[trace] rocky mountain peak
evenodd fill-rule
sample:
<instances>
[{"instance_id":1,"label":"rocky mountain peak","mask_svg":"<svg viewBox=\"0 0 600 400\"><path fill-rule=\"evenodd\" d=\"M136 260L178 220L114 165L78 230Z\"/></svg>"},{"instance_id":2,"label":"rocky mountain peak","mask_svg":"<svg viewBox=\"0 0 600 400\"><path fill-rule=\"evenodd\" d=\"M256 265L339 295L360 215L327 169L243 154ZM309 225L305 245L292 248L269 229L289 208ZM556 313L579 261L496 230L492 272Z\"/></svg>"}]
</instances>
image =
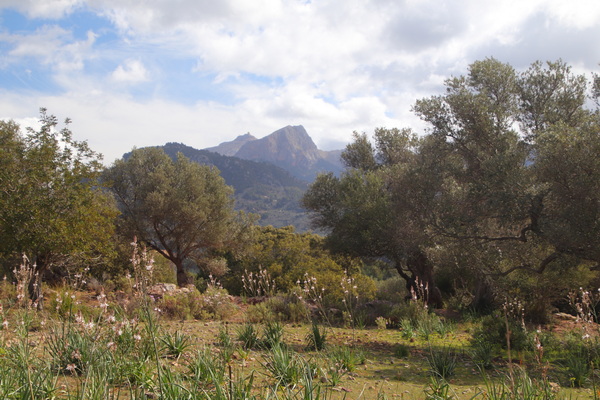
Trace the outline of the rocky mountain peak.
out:
<instances>
[{"instance_id":1,"label":"rocky mountain peak","mask_svg":"<svg viewBox=\"0 0 600 400\"><path fill-rule=\"evenodd\" d=\"M223 143L216 147L205 149L225 155L233 156L247 160L268 162L287 170L298 178L311 182L319 172L331 171L337 173L341 171L342 167L339 161L339 152L328 152L319 150L303 126L292 126L288 125L259 140L248 134L239 136L234 141ZM236 152L231 151L237 148Z\"/></svg>"}]
</instances>

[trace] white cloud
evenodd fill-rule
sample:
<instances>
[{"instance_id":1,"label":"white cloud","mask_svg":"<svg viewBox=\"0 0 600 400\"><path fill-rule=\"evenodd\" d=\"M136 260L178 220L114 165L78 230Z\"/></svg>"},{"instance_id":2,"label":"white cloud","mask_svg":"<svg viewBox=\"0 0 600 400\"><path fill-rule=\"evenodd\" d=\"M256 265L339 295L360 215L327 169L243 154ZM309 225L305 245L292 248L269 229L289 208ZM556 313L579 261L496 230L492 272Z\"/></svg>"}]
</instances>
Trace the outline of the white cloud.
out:
<instances>
[{"instance_id":1,"label":"white cloud","mask_svg":"<svg viewBox=\"0 0 600 400\"><path fill-rule=\"evenodd\" d=\"M57 24L43 26L30 33L20 33L16 34L4 33L0 34L0 42L5 42L12 45L4 61L5 64L13 64L23 62L29 64L34 60L38 60L40 64L51 68L57 72L71 72L83 69L84 61L90 56L90 52L95 42L97 35L90 31L86 34L86 40L75 40L70 32Z\"/></svg>"},{"instance_id":2,"label":"white cloud","mask_svg":"<svg viewBox=\"0 0 600 400\"><path fill-rule=\"evenodd\" d=\"M115 69L111 75L112 80L117 82L128 83L137 83L144 82L149 80L149 73L142 63L138 60L129 59Z\"/></svg>"},{"instance_id":3,"label":"white cloud","mask_svg":"<svg viewBox=\"0 0 600 400\"><path fill-rule=\"evenodd\" d=\"M0 8L13 8L23 13L32 18L59 18L68 14L78 7L82 6L86 2L83 0L51 0L47 1L33 0L0 0Z\"/></svg>"},{"instance_id":4,"label":"white cloud","mask_svg":"<svg viewBox=\"0 0 600 400\"><path fill-rule=\"evenodd\" d=\"M58 18L33 32L0 31L0 42L9 43L7 58L0 62L2 68L28 61L23 69L47 68L63 94L38 94L30 88L28 93L0 92L0 107L8 116L25 117L36 114L38 105L48 107L50 112L74 118L74 132L81 132L109 161L136 146L161 144L173 140L197 147L212 146L248 131L260 137L288 124L303 124L318 144L349 142L353 130L370 132L377 126L411 126L422 132L423 126L409 110L416 99L440 93L444 78L465 73L469 63L492 55L521 69L537 59L552 60L561 57L584 72L596 67L600 54L595 38L600 34L600 4L593 0L574 0L568 4L560 0L447 1L431 0L322 0L310 2L298 0L180 0L170 1L104 0L16 1L0 0L0 7L13 7L32 17ZM62 24L61 17L80 10L104 16L113 26L91 29L83 39L72 32L73 22Z\"/></svg>"},{"instance_id":5,"label":"white cloud","mask_svg":"<svg viewBox=\"0 0 600 400\"><path fill-rule=\"evenodd\" d=\"M600 2L593 0L574 0L567 2L559 0L549 0L545 7L549 15L560 23L568 27L572 27L578 29L586 29L597 25L600 18Z\"/></svg>"}]
</instances>

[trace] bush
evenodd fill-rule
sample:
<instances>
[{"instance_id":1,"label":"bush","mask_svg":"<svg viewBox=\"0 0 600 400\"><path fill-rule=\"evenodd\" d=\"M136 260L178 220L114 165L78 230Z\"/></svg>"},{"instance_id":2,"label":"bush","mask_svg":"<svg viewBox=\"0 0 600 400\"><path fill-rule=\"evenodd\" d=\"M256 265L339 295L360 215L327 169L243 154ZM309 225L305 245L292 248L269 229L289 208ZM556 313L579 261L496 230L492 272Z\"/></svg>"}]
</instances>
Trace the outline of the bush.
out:
<instances>
[{"instance_id":1,"label":"bush","mask_svg":"<svg viewBox=\"0 0 600 400\"><path fill-rule=\"evenodd\" d=\"M430 353L428 357L428 362L432 372L436 376L437 376L446 380L453 375L457 364L457 359L456 355L452 349L448 347L440 349L430 349Z\"/></svg>"},{"instance_id":2,"label":"bush","mask_svg":"<svg viewBox=\"0 0 600 400\"><path fill-rule=\"evenodd\" d=\"M268 298L265 302L266 307L271 310L273 314L279 321L292 322L296 323L307 321L308 310L305 304L299 300L297 296L291 295L280 295Z\"/></svg>"},{"instance_id":3,"label":"bush","mask_svg":"<svg viewBox=\"0 0 600 400\"><path fill-rule=\"evenodd\" d=\"M247 322L252 323L263 323L274 320L275 316L270 308L264 303L260 303L253 305L249 306L246 312L246 318Z\"/></svg>"},{"instance_id":4,"label":"bush","mask_svg":"<svg viewBox=\"0 0 600 400\"><path fill-rule=\"evenodd\" d=\"M320 327L317 323L313 323L310 330L306 337L307 346L306 346L308 350L315 350L320 351L325 349L327 340L327 333L325 327Z\"/></svg>"},{"instance_id":5,"label":"bush","mask_svg":"<svg viewBox=\"0 0 600 400\"><path fill-rule=\"evenodd\" d=\"M226 289L223 288L218 285L212 285L212 283L202 295L202 312L212 316L217 319L222 320L231 315L237 310L237 306L229 295Z\"/></svg>"},{"instance_id":6,"label":"bush","mask_svg":"<svg viewBox=\"0 0 600 400\"><path fill-rule=\"evenodd\" d=\"M399 276L395 276L384 280L376 282L376 299L380 300L384 300L392 302L397 303L403 302L407 295L406 286L404 279Z\"/></svg>"},{"instance_id":7,"label":"bush","mask_svg":"<svg viewBox=\"0 0 600 400\"><path fill-rule=\"evenodd\" d=\"M226 318L236 311L237 307L225 289L213 286L209 286L205 293L201 294L198 290L194 289L187 291L179 291L172 295L167 294L156 304L167 318L184 320L187 319L196 319L201 320L213 318L221 320Z\"/></svg>"},{"instance_id":8,"label":"bush","mask_svg":"<svg viewBox=\"0 0 600 400\"><path fill-rule=\"evenodd\" d=\"M263 329L263 337L261 341L261 347L265 349L269 349L273 348L282 344L283 334L284 333L283 326L279 322L275 322L271 321L266 323Z\"/></svg>"},{"instance_id":9,"label":"bush","mask_svg":"<svg viewBox=\"0 0 600 400\"><path fill-rule=\"evenodd\" d=\"M394 356L398 358L404 358L409 356L410 354L410 350L409 346L402 344L398 344L394 349Z\"/></svg>"},{"instance_id":10,"label":"bush","mask_svg":"<svg viewBox=\"0 0 600 400\"><path fill-rule=\"evenodd\" d=\"M473 363L481 369L491 369L493 365L493 359L497 345L495 345L484 339L477 336L471 343L472 347L471 353L470 353Z\"/></svg>"},{"instance_id":11,"label":"bush","mask_svg":"<svg viewBox=\"0 0 600 400\"><path fill-rule=\"evenodd\" d=\"M255 348L259 342L258 332L255 328L254 324L248 323L240 327L238 331L237 340L241 342L242 348L247 350Z\"/></svg>"},{"instance_id":12,"label":"bush","mask_svg":"<svg viewBox=\"0 0 600 400\"><path fill-rule=\"evenodd\" d=\"M364 351L357 349L351 348L347 346L337 346L329 350L328 355L331 360L334 364L339 366L345 370L349 372L353 372L357 366L365 364L366 360L366 356Z\"/></svg>"},{"instance_id":13,"label":"bush","mask_svg":"<svg viewBox=\"0 0 600 400\"><path fill-rule=\"evenodd\" d=\"M495 312L493 315L489 315L481 319L480 325L475 331L473 336L488 342L492 345L498 345L503 348L507 348L507 333L505 316ZM510 346L512 350L520 351L526 349L530 343L526 330L521 323L509 318L508 321L508 326L511 333L510 336Z\"/></svg>"}]
</instances>

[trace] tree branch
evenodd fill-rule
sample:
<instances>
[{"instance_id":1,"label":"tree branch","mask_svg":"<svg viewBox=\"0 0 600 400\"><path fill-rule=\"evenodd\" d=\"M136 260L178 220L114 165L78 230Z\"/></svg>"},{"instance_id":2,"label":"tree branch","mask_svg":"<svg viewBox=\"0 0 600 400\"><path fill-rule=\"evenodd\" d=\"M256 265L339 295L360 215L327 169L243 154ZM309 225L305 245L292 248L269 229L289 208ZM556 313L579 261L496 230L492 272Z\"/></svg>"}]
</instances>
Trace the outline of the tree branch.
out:
<instances>
[{"instance_id":1,"label":"tree branch","mask_svg":"<svg viewBox=\"0 0 600 400\"><path fill-rule=\"evenodd\" d=\"M543 273L547 266L554 261L560 257L563 254L559 252L554 252L548 256L543 260L537 268L532 267L531 264L525 264L513 267L505 271L497 273L491 275L498 276L506 276L513 272L517 270L524 270L540 274Z\"/></svg>"}]
</instances>

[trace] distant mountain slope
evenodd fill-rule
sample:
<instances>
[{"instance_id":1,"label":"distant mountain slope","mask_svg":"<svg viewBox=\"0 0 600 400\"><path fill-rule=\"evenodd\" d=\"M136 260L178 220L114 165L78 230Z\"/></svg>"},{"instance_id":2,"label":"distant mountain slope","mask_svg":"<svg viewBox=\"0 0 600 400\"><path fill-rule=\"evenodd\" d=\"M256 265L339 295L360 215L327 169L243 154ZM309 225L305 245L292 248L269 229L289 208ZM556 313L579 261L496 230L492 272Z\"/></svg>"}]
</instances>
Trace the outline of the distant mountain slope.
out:
<instances>
[{"instance_id":1,"label":"distant mountain slope","mask_svg":"<svg viewBox=\"0 0 600 400\"><path fill-rule=\"evenodd\" d=\"M305 210L300 207L300 199L307 188L308 183L292 176L289 172L281 168L265 162L257 162L223 155L205 150L200 150L178 143L168 143L163 146L156 146L163 149L172 159L181 153L191 160L201 164L213 166L219 169L226 183L234 188L235 205L236 209L261 215L259 223L263 225L272 225L276 227L292 225L300 232L309 230L309 220Z\"/></svg>"},{"instance_id":2,"label":"distant mountain slope","mask_svg":"<svg viewBox=\"0 0 600 400\"><path fill-rule=\"evenodd\" d=\"M242 146L248 142L258 139L249 133L239 136L232 141L228 142L224 142L215 147L207 148L203 150L205 150L221 154L227 156L235 156Z\"/></svg>"},{"instance_id":3,"label":"distant mountain slope","mask_svg":"<svg viewBox=\"0 0 600 400\"><path fill-rule=\"evenodd\" d=\"M285 169L298 178L312 182L319 172L333 172L337 174L341 172L343 168L339 157L342 151L327 151L319 150L303 126L286 126L261 139L257 139L250 135L253 139L242 135L231 142L226 142L211 149L222 154L230 155L231 148L240 147L234 155L242 159L268 162Z\"/></svg>"}]
</instances>

